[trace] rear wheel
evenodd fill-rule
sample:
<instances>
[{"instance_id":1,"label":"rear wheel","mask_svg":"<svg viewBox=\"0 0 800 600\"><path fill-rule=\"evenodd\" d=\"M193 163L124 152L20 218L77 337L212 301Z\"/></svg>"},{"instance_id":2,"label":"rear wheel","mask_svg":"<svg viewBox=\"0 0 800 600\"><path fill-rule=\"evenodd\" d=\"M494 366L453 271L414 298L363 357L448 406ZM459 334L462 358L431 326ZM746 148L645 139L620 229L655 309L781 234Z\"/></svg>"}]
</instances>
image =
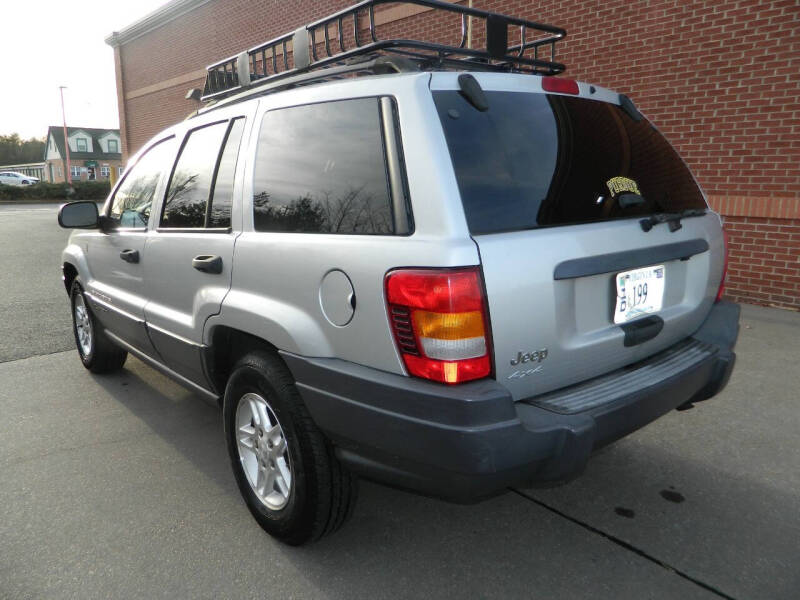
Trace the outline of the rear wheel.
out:
<instances>
[{"instance_id":1,"label":"rear wheel","mask_svg":"<svg viewBox=\"0 0 800 600\"><path fill-rule=\"evenodd\" d=\"M93 373L107 373L121 369L127 359L127 352L118 347L108 338L91 312L79 281L75 280L72 285L71 292L71 300L73 323L73 330L77 347L82 364Z\"/></svg>"},{"instance_id":2,"label":"rear wheel","mask_svg":"<svg viewBox=\"0 0 800 600\"><path fill-rule=\"evenodd\" d=\"M227 446L238 487L251 513L262 528L277 539L294 546L314 541L338 529L350 516L357 497L357 479L339 463L330 444L314 424L298 392L288 369L275 353L259 351L247 355L238 362L226 386L223 411Z\"/></svg>"}]
</instances>

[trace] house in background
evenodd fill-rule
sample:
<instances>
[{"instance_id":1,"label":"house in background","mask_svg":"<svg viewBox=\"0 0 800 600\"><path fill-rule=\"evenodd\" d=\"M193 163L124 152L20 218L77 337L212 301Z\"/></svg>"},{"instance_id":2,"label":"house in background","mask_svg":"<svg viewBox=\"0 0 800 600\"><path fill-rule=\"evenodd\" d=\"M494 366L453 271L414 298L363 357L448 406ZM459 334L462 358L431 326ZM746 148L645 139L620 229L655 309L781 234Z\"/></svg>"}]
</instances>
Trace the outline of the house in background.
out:
<instances>
[{"instance_id":1,"label":"house in background","mask_svg":"<svg viewBox=\"0 0 800 600\"><path fill-rule=\"evenodd\" d=\"M71 166L70 181L108 180L112 178L116 180L123 170L120 133L119 129L105 129L74 127L69 127L67 131ZM64 131L62 126L50 126L48 130L45 158L44 180L50 182L66 182L66 154L64 144Z\"/></svg>"}]
</instances>

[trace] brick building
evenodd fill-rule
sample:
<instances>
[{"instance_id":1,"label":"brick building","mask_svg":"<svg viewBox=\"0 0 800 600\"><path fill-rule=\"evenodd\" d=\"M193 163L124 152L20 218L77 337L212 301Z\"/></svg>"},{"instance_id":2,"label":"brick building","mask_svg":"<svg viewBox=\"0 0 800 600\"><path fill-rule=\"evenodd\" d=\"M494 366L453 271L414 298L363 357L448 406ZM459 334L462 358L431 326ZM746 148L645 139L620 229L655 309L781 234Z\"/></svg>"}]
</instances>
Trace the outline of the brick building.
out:
<instances>
[{"instance_id":1,"label":"brick building","mask_svg":"<svg viewBox=\"0 0 800 600\"><path fill-rule=\"evenodd\" d=\"M472 0L471 5L565 27L569 35L559 46L557 59L567 65L567 76L626 92L670 140L687 161L707 194L710 205L725 218L731 256L726 294L735 300L800 309L800 50L800 12L796 0L532 0ZM354 3L350 0L174 0L152 14L107 38L115 53L116 76L124 157L138 149L157 131L181 119L196 108L195 101L184 99L188 88L202 88L207 64L237 53ZM451 37L459 22L431 18L422 7L398 4L385 7L377 14L378 32L419 36L428 39Z\"/></svg>"}]
</instances>

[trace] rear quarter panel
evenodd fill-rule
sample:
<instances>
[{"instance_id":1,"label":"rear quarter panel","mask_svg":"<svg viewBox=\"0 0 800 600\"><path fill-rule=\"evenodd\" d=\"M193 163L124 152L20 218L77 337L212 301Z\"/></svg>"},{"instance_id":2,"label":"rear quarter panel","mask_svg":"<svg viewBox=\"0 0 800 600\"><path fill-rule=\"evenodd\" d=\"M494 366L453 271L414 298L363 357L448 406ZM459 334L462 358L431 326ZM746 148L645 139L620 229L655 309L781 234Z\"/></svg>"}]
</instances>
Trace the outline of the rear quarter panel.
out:
<instances>
[{"instance_id":1,"label":"rear quarter panel","mask_svg":"<svg viewBox=\"0 0 800 600\"><path fill-rule=\"evenodd\" d=\"M389 327L384 296L384 276L392 269L405 266L455 266L479 264L478 250L469 236L443 136L430 133L441 130L428 87L429 73L399 76L373 77L314 87L262 97L250 142L244 157L247 161L243 198L243 234L236 240L232 288L223 303L221 314L208 320L205 337L209 344L215 325L223 324L257 335L280 349L310 357L335 357L393 373L405 373ZM408 236L381 236L254 232L253 227L253 180L259 125L266 111L308 103L384 95L393 96L397 105L415 230ZM353 285L357 305L352 320L345 326L332 325L322 312L319 289L324 276L333 269L344 270Z\"/></svg>"}]
</instances>

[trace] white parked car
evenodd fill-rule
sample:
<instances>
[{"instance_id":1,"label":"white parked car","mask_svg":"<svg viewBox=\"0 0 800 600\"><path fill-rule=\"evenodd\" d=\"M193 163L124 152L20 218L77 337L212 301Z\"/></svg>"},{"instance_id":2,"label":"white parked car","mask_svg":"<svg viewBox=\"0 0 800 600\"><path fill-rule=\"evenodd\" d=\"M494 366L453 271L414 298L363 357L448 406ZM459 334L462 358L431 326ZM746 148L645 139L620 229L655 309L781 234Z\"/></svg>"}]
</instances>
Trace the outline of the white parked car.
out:
<instances>
[{"instance_id":1,"label":"white parked car","mask_svg":"<svg viewBox=\"0 0 800 600\"><path fill-rule=\"evenodd\" d=\"M3 172L0 172L0 184L15 185L31 185L40 182L39 178L12 171L7 171Z\"/></svg>"}]
</instances>

